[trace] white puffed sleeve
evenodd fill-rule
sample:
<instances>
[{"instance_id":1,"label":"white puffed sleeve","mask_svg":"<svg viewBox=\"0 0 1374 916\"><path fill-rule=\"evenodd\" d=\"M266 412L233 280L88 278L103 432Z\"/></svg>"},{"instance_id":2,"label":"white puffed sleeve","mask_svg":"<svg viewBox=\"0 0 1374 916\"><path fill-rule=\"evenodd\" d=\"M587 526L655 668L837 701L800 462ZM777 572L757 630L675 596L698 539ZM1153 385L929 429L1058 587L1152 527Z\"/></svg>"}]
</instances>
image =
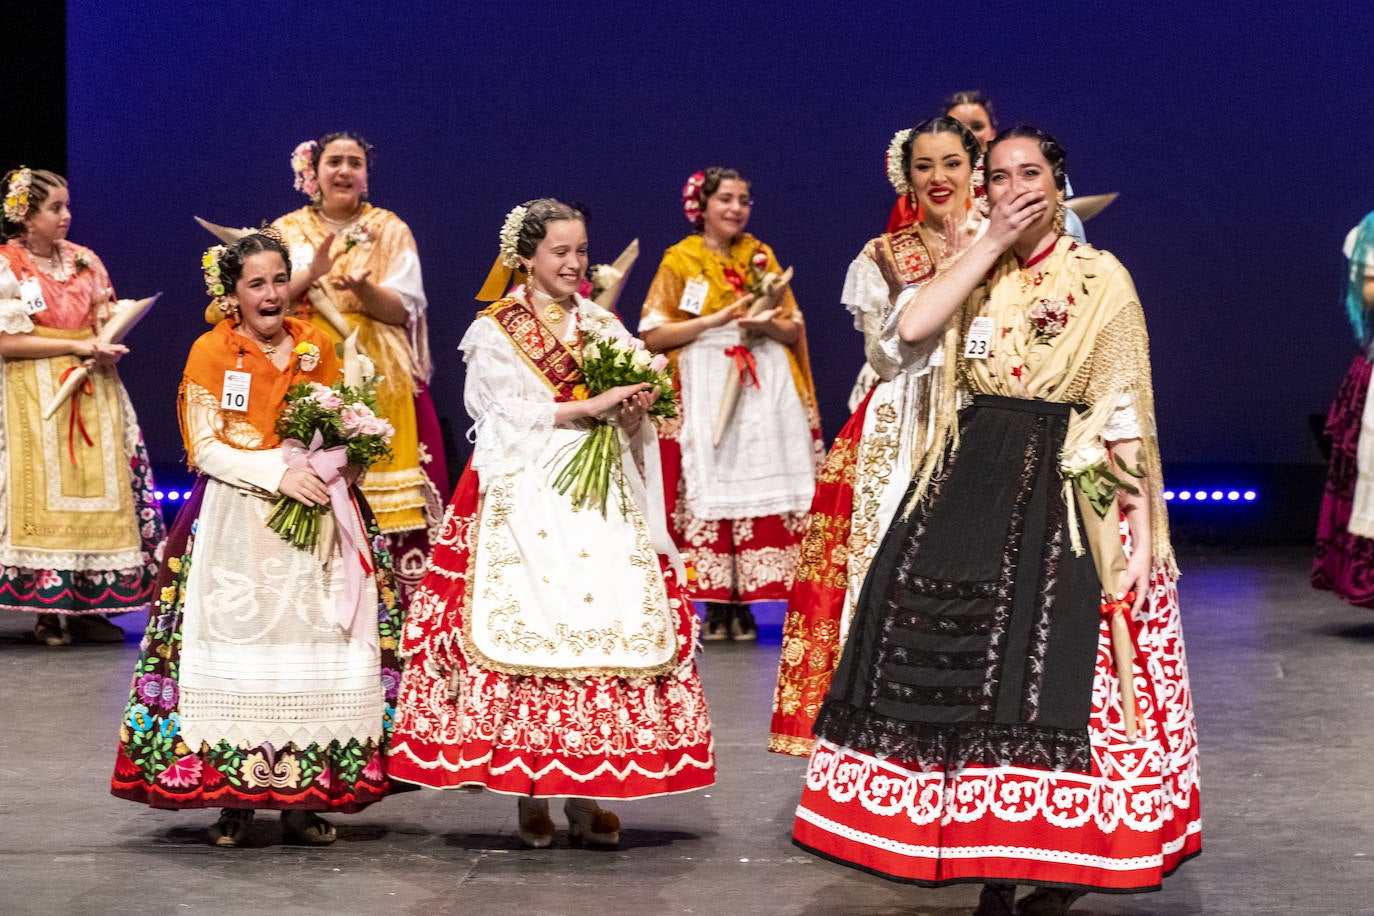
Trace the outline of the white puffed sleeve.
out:
<instances>
[{"instance_id":1,"label":"white puffed sleeve","mask_svg":"<svg viewBox=\"0 0 1374 916\"><path fill-rule=\"evenodd\" d=\"M412 243L401 246L379 285L395 293L401 300L407 312L407 329L415 375L427 382L432 377L432 362L429 348L427 324L427 301L423 286L420 258Z\"/></svg>"},{"instance_id":2,"label":"white puffed sleeve","mask_svg":"<svg viewBox=\"0 0 1374 916\"><path fill-rule=\"evenodd\" d=\"M1113 442L1141 438L1142 432L1135 406L1135 398L1129 391L1123 394L1104 425L1101 435L1104 441Z\"/></svg>"},{"instance_id":3,"label":"white puffed sleeve","mask_svg":"<svg viewBox=\"0 0 1374 916\"><path fill-rule=\"evenodd\" d=\"M553 430L557 405L547 384L532 371L492 319L481 316L470 326L459 345L466 364L465 407L475 422L468 435L474 446L472 462L474 468L486 475L502 475L520 471L538 458Z\"/></svg>"},{"instance_id":4,"label":"white puffed sleeve","mask_svg":"<svg viewBox=\"0 0 1374 916\"><path fill-rule=\"evenodd\" d=\"M34 325L20 297L20 286L18 278L14 274L7 259L0 258L0 333L29 333L33 331Z\"/></svg>"},{"instance_id":5,"label":"white puffed sleeve","mask_svg":"<svg viewBox=\"0 0 1374 916\"><path fill-rule=\"evenodd\" d=\"M880 270L865 249L850 263L841 300L854 317L856 328L864 333L866 360L882 380L891 380L904 371L923 371L929 367L931 354L939 345L939 339L910 345L902 340L897 332L901 308L914 292L916 286L910 286L899 295L897 305L890 304L888 288Z\"/></svg>"}]
</instances>

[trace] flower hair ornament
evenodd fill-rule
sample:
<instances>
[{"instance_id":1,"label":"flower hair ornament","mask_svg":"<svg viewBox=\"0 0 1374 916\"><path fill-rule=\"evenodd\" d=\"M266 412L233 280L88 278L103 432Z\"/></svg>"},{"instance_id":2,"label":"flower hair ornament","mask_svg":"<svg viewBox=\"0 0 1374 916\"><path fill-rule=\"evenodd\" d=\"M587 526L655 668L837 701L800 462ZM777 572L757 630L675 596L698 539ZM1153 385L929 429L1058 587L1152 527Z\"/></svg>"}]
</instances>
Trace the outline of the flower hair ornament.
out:
<instances>
[{"instance_id":1,"label":"flower hair ornament","mask_svg":"<svg viewBox=\"0 0 1374 916\"><path fill-rule=\"evenodd\" d=\"M705 171L699 170L691 175L682 189L682 200L684 213L689 222L697 229L702 228L704 221L702 210L701 194L705 179Z\"/></svg>"},{"instance_id":2,"label":"flower hair ornament","mask_svg":"<svg viewBox=\"0 0 1374 916\"><path fill-rule=\"evenodd\" d=\"M211 307L207 309L207 318L212 314L214 309L218 309L222 316L228 316L230 308L227 300L225 287L222 281L220 260L226 251L226 245L218 244L207 249L202 256L202 270L207 294L212 298Z\"/></svg>"},{"instance_id":3,"label":"flower hair ornament","mask_svg":"<svg viewBox=\"0 0 1374 916\"><path fill-rule=\"evenodd\" d=\"M892 182L892 188L904 198L911 193L911 177L903 167L902 160L902 148L911 137L911 128L907 127L892 134L892 142L887 145L887 180Z\"/></svg>"},{"instance_id":4,"label":"flower hair ornament","mask_svg":"<svg viewBox=\"0 0 1374 916\"><path fill-rule=\"evenodd\" d=\"M314 156L317 146L317 141L312 139L302 142L296 146L291 155L291 167L295 176L294 181L294 188L301 192L314 201L319 194L317 175L313 165Z\"/></svg>"},{"instance_id":5,"label":"flower hair ornament","mask_svg":"<svg viewBox=\"0 0 1374 916\"><path fill-rule=\"evenodd\" d=\"M516 206L507 215L499 235L500 260L504 266L513 270L521 268L521 263L517 249L517 245L527 212L527 208L523 206Z\"/></svg>"},{"instance_id":6,"label":"flower hair ornament","mask_svg":"<svg viewBox=\"0 0 1374 916\"><path fill-rule=\"evenodd\" d=\"M15 223L21 223L28 213L29 207L29 194L32 177L31 169L22 166L9 172L5 177L5 189L3 206L5 218Z\"/></svg>"}]
</instances>

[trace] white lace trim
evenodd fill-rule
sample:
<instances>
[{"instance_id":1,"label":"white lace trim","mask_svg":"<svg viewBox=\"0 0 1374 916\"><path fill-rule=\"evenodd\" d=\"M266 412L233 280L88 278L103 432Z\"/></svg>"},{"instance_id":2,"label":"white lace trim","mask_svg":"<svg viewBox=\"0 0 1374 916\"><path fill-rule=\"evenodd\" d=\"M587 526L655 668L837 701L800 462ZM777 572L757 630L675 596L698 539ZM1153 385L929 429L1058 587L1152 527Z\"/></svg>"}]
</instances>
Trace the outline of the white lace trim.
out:
<instances>
[{"instance_id":1,"label":"white lace trim","mask_svg":"<svg viewBox=\"0 0 1374 916\"><path fill-rule=\"evenodd\" d=\"M1105 423L1101 435L1103 440L1110 442L1141 438L1142 432L1135 406L1134 398L1129 392L1124 394Z\"/></svg>"},{"instance_id":2,"label":"white lace trim","mask_svg":"<svg viewBox=\"0 0 1374 916\"><path fill-rule=\"evenodd\" d=\"M7 333L16 334L33 332L34 325L23 304L22 300L17 298L0 298L0 333Z\"/></svg>"},{"instance_id":3,"label":"white lace trim","mask_svg":"<svg viewBox=\"0 0 1374 916\"><path fill-rule=\"evenodd\" d=\"M222 739L235 746L255 746L267 742L278 748L293 742L298 748L310 743L323 744L336 740L341 742L377 740L381 737L385 699L380 682L366 688L315 694L237 693L182 687L179 702L183 738L190 747L198 747L202 741L214 746Z\"/></svg>"}]
</instances>

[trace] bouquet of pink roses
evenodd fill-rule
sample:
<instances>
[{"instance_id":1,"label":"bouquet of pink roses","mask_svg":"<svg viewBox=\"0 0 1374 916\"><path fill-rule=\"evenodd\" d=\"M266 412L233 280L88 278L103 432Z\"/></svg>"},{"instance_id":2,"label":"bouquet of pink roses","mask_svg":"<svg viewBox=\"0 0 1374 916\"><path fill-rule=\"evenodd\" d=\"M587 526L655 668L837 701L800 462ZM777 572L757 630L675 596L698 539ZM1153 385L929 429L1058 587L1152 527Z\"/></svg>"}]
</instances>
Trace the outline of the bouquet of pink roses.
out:
<instances>
[{"instance_id":1,"label":"bouquet of pink roses","mask_svg":"<svg viewBox=\"0 0 1374 916\"><path fill-rule=\"evenodd\" d=\"M344 464L366 467L391 455L389 443L394 431L390 423L377 415L375 395L367 387L351 387L340 381L329 387L312 381L295 385L287 393L285 406L277 421L276 431L282 439L289 463L312 467L332 490L344 487L338 474ZM283 494L277 500L266 524L284 539L303 549L313 549L318 542L321 514L327 507L305 505Z\"/></svg>"},{"instance_id":2,"label":"bouquet of pink roses","mask_svg":"<svg viewBox=\"0 0 1374 916\"><path fill-rule=\"evenodd\" d=\"M666 356L651 354L640 340L628 334L624 329L584 325L583 382L573 391L578 399L587 399L619 386L646 383L659 388L659 395L648 411L649 417L670 418L677 416L677 393L672 385L672 375ZM597 507L605 518L613 477L618 489L622 516L627 510L619 434L616 426L605 420L596 420L590 433L554 478L552 484L561 494L570 494L575 508Z\"/></svg>"}]
</instances>

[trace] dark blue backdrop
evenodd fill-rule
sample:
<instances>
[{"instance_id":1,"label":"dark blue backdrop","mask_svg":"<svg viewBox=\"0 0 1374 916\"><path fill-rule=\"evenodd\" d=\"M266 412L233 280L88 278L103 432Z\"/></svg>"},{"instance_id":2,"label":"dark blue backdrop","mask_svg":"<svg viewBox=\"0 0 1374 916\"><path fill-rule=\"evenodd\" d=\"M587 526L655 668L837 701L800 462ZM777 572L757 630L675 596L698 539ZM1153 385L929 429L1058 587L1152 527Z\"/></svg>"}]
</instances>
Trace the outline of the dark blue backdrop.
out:
<instances>
[{"instance_id":1,"label":"dark blue backdrop","mask_svg":"<svg viewBox=\"0 0 1374 916\"><path fill-rule=\"evenodd\" d=\"M1068 149L1077 192L1121 191L1120 201L1088 226L1091 239L1131 268L1150 320L1163 447L1172 462L1294 462L1314 456L1306 415L1324 410L1354 349L1337 304L1342 236L1374 203L1371 58L1374 18L1362 4L1244 5L822 3L755 4L385 3L188 4L181 0L68 0L69 168L76 216L72 236L102 254L122 296L164 290L164 300L130 340L135 352L121 366L157 462L180 457L173 403L184 353L204 327L198 256L211 239L191 223L192 213L235 225L253 224L298 206L287 159L297 141L345 125L365 133L378 149L371 177L372 199L407 219L418 239L429 297L439 410L462 430L462 366L454 348L476 307L472 298L495 254L497 230L508 207L531 196L552 195L590 205L593 259L608 260L637 235L644 252L620 305L634 319L662 249L685 234L677 193L687 174L706 164L732 164L753 179L757 203L751 228L796 269L795 291L806 313L827 436L838 430L862 346L837 300L847 262L882 227L893 197L883 175L883 154L891 132L931 113L948 90L982 86L995 100L1004 125L1025 119L1053 130Z\"/></svg>"}]
</instances>

